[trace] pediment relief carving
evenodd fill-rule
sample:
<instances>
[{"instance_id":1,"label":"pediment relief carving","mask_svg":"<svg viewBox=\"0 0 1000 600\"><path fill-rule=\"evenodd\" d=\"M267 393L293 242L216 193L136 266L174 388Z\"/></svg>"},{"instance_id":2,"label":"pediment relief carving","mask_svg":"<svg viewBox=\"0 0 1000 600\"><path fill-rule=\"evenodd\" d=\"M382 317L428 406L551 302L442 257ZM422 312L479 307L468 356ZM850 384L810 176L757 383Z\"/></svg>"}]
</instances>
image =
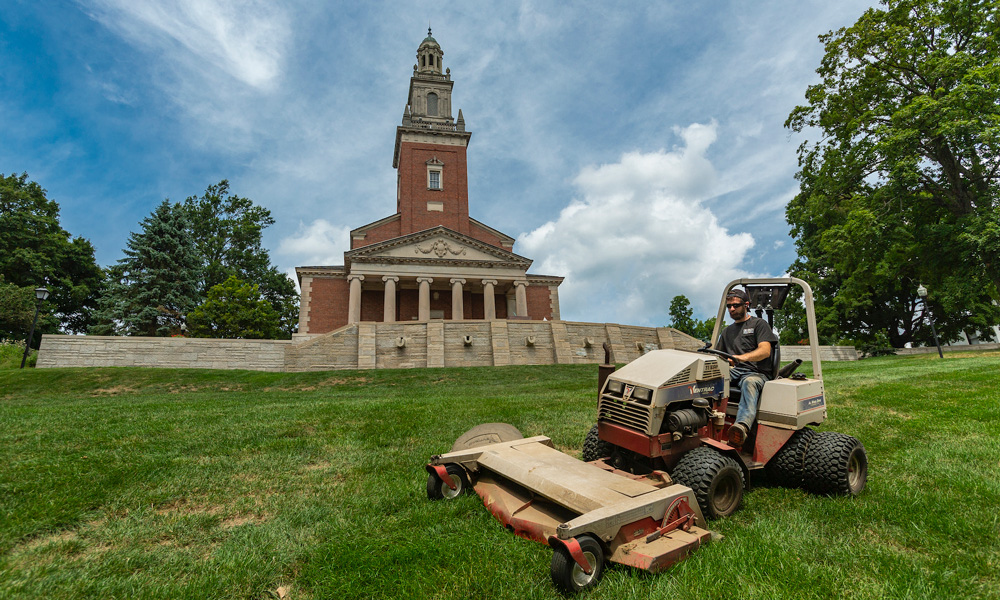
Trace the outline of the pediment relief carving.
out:
<instances>
[{"instance_id":1,"label":"pediment relief carving","mask_svg":"<svg viewBox=\"0 0 1000 600\"><path fill-rule=\"evenodd\" d=\"M432 253L439 258L443 258L449 255L456 256L463 256L467 254L467 249L460 246L454 246L446 240L438 238L425 247L419 244L414 246L414 252L418 254L423 254L427 255Z\"/></svg>"},{"instance_id":2,"label":"pediment relief carving","mask_svg":"<svg viewBox=\"0 0 1000 600\"><path fill-rule=\"evenodd\" d=\"M533 262L526 258L441 227L370 245L345 253L345 260L349 262L359 262L420 263L425 262L488 265L526 269Z\"/></svg>"}]
</instances>

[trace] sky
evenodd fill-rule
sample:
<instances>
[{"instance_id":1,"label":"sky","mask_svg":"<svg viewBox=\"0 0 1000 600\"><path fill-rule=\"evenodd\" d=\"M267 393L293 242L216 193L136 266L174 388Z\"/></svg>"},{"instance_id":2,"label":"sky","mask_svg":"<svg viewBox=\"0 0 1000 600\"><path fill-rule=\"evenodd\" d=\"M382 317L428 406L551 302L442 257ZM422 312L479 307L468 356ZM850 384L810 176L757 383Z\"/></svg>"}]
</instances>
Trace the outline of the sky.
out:
<instances>
[{"instance_id":1,"label":"sky","mask_svg":"<svg viewBox=\"0 0 1000 600\"><path fill-rule=\"evenodd\" d=\"M403 113L417 48L431 27L453 77L453 114L461 109L472 138L468 151L470 216L517 239L513 251L534 261L529 273L565 276L560 289L561 317L568 320L659 326L670 324L669 303L676 294L688 297L697 318L714 317L724 285L741 276L783 276L796 255L783 210L796 193L797 147L817 132L792 133L783 123L813 83L824 50L817 36L854 22L875 2L851 0L674 1L327 2L316 0L0 0L0 174L27 172L60 205L63 228L94 243L98 263L107 267L120 259L128 237L165 197L178 202L228 178L231 191L269 209L276 222L263 235L273 263L293 275L296 265L342 265L350 230L395 212L394 138Z\"/></svg>"}]
</instances>

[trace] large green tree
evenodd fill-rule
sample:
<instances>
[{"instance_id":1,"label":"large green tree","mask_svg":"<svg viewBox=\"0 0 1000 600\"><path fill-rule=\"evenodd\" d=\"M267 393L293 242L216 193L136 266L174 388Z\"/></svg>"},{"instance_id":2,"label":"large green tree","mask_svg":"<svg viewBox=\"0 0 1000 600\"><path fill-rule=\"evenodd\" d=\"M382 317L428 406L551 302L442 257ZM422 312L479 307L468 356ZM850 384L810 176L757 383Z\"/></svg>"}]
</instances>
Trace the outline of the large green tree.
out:
<instances>
[{"instance_id":1,"label":"large green tree","mask_svg":"<svg viewBox=\"0 0 1000 600\"><path fill-rule=\"evenodd\" d=\"M94 249L89 241L81 237L73 237L60 225L58 204L46 197L46 190L23 173L19 175L0 175L0 274L7 284L30 289L45 285L52 295L43 303L37 332L54 332L62 329L71 332L83 332L91 322L91 313L96 304L103 280L103 274L94 257ZM3 328L0 332L0 337L15 336L15 332Z\"/></svg>"},{"instance_id":2,"label":"large green tree","mask_svg":"<svg viewBox=\"0 0 1000 600\"><path fill-rule=\"evenodd\" d=\"M668 312L671 318L670 326L684 333L703 341L709 341L716 321L715 316L705 320L694 319L689 299L683 295L679 295L672 298Z\"/></svg>"},{"instance_id":3,"label":"large green tree","mask_svg":"<svg viewBox=\"0 0 1000 600\"><path fill-rule=\"evenodd\" d=\"M1000 288L1000 82L1000 2L976 0L886 0L881 8L867 10L855 24L821 36L826 51L818 72L822 80L806 90L807 105L795 108L785 125L795 131L819 134L819 142L803 141L799 151L800 192L786 209L799 256L790 271L811 283L816 294L821 337L851 336L867 340L887 334L894 346L931 340L927 317L933 315L944 338L953 339L966 329L987 332L1000 318L995 302ZM932 290L927 303L918 302L915 291L920 282Z\"/></svg>"},{"instance_id":4,"label":"large green tree","mask_svg":"<svg viewBox=\"0 0 1000 600\"><path fill-rule=\"evenodd\" d=\"M195 337L203 337L237 339L272 339L278 337L280 323L279 316L270 303L261 297L259 286L245 282L231 275L225 282L214 286L209 290L207 300L187 314L187 323L190 334Z\"/></svg>"},{"instance_id":5,"label":"large green tree","mask_svg":"<svg viewBox=\"0 0 1000 600\"><path fill-rule=\"evenodd\" d=\"M668 312L671 319L671 327L689 335L693 335L697 326L697 322L693 317L693 312L691 308L689 299L683 295L679 295L672 298Z\"/></svg>"},{"instance_id":6,"label":"large green tree","mask_svg":"<svg viewBox=\"0 0 1000 600\"><path fill-rule=\"evenodd\" d=\"M231 276L258 285L262 296L269 302L279 316L280 322L278 337L290 338L298 327L298 295L293 281L271 264L270 255L262 243L263 230L275 222L268 209L255 205L252 200L231 194L227 179L210 186L202 196L186 198L184 208L189 218L195 243L203 257L204 267L201 289L203 297L207 297L209 289L223 283Z\"/></svg>"},{"instance_id":7,"label":"large green tree","mask_svg":"<svg viewBox=\"0 0 1000 600\"><path fill-rule=\"evenodd\" d=\"M35 302L35 295L30 287L22 287L4 282L4 277L0 274L0 340L10 340L23 341L27 336L34 316Z\"/></svg>"},{"instance_id":8,"label":"large green tree","mask_svg":"<svg viewBox=\"0 0 1000 600\"><path fill-rule=\"evenodd\" d=\"M118 334L152 336L165 336L179 334L185 314L201 302L199 287L202 278L203 262L194 242L187 214L181 205L164 200L152 213L141 222L142 232L132 232L123 251L125 256L108 270L110 283L106 292L102 297L98 324L91 328L91 334Z\"/></svg>"}]
</instances>

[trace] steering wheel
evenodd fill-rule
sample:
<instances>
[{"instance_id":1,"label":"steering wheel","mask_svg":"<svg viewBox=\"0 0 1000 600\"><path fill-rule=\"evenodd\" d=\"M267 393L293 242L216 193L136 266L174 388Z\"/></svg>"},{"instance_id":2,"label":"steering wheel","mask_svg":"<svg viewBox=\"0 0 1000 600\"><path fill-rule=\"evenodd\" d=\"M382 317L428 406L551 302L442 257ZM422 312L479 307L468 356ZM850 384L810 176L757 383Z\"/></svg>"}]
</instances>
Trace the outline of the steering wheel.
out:
<instances>
[{"instance_id":1,"label":"steering wheel","mask_svg":"<svg viewBox=\"0 0 1000 600\"><path fill-rule=\"evenodd\" d=\"M698 349L697 351L700 352L711 354L730 360L734 362L737 367L744 362L740 360L734 356L728 353L715 349L711 348L706 345L706 346Z\"/></svg>"}]
</instances>

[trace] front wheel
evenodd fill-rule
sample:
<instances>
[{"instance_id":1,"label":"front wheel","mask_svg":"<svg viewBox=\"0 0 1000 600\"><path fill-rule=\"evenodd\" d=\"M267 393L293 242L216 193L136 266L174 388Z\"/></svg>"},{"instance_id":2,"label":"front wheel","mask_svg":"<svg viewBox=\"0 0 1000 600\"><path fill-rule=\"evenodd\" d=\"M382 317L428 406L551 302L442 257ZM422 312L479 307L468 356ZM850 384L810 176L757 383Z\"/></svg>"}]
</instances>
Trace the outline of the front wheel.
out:
<instances>
[{"instance_id":1,"label":"front wheel","mask_svg":"<svg viewBox=\"0 0 1000 600\"><path fill-rule=\"evenodd\" d=\"M706 446L701 446L685 454L675 467L671 475L675 481L692 489L704 516L709 520L728 516L734 513L741 505L744 487L743 471L734 459Z\"/></svg>"},{"instance_id":2,"label":"front wheel","mask_svg":"<svg viewBox=\"0 0 1000 600\"><path fill-rule=\"evenodd\" d=\"M582 535L576 538L587 561L592 566L591 574L586 573L582 567L573 559L570 553L565 547L557 545L554 550L551 566L551 577L556 587L565 593L577 593L597 583L603 573L604 565L604 553L600 544L593 538L588 535Z\"/></svg>"},{"instance_id":3,"label":"front wheel","mask_svg":"<svg viewBox=\"0 0 1000 600\"><path fill-rule=\"evenodd\" d=\"M585 462L591 462L603 458L611 457L613 445L599 438L598 430L598 426L594 425L587 434L584 441L582 453L582 460Z\"/></svg>"},{"instance_id":4,"label":"front wheel","mask_svg":"<svg viewBox=\"0 0 1000 600\"><path fill-rule=\"evenodd\" d=\"M467 473L462 467L456 464L449 464L445 467L450 480L455 487L454 489L439 477L435 471L428 474L427 491L428 498L432 500L447 499L453 499L468 491L471 487Z\"/></svg>"}]
</instances>

